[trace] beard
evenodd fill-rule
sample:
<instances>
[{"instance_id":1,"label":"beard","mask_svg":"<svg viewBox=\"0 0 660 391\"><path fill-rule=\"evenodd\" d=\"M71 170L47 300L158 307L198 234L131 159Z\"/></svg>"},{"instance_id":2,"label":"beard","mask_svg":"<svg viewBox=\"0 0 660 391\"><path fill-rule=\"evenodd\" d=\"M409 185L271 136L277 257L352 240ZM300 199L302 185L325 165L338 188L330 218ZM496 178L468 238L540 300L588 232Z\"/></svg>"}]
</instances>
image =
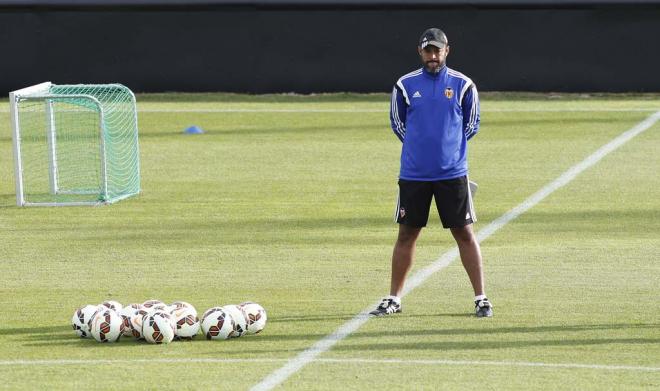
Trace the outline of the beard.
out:
<instances>
[{"instance_id":1,"label":"beard","mask_svg":"<svg viewBox=\"0 0 660 391\"><path fill-rule=\"evenodd\" d=\"M437 73L441 69L444 64L438 61L427 61L426 63L425 61L425 66L428 71L433 73Z\"/></svg>"}]
</instances>

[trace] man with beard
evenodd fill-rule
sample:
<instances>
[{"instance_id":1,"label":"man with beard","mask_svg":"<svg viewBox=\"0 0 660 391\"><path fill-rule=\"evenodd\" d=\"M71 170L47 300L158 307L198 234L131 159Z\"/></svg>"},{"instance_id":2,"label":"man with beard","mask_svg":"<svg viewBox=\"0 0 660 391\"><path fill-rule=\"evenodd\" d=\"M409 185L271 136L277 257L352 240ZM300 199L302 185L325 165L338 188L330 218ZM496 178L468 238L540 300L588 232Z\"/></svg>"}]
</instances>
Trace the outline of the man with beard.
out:
<instances>
[{"instance_id":1,"label":"man with beard","mask_svg":"<svg viewBox=\"0 0 660 391\"><path fill-rule=\"evenodd\" d=\"M417 239L422 229L427 224L431 202L434 198L443 227L450 230L458 246L461 260L471 282L475 296L475 313L477 317L489 317L493 315L492 306L485 294L480 247L475 237L472 226L476 219L468 177L467 156L467 141L477 133L480 121L478 93L476 87L470 78L446 66L449 47L446 35L436 27L425 31L420 38L417 50L424 67L400 77L392 91L390 118L393 131L402 142L401 161L399 179L399 193L395 219L399 226L398 236L393 250L390 295L384 298L371 315L380 316L401 312L401 296L406 276L411 267Z\"/></svg>"}]
</instances>

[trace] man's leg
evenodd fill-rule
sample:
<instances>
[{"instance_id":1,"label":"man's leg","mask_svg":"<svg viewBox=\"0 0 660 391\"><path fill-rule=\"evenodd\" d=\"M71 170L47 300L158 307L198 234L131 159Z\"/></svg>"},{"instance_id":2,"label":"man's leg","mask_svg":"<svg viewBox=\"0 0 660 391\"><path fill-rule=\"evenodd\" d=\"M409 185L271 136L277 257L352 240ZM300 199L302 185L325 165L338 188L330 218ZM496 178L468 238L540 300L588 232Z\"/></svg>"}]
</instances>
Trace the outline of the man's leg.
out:
<instances>
[{"instance_id":1,"label":"man's leg","mask_svg":"<svg viewBox=\"0 0 660 391\"><path fill-rule=\"evenodd\" d=\"M381 302L376 309L369 313L375 316L382 316L402 312L400 296L403 290L406 277L411 268L414 256L416 242L422 228L427 224L430 204L433 196L433 183L426 181L409 181L400 179L395 221L399 224L398 236L394 246L391 263L391 276L390 295L383 298Z\"/></svg>"},{"instance_id":2,"label":"man's leg","mask_svg":"<svg viewBox=\"0 0 660 391\"><path fill-rule=\"evenodd\" d=\"M484 286L482 264L482 258L480 248L472 229L472 223L466 226L450 229L455 240L459 248L460 256L463 265L468 275L476 296L484 295Z\"/></svg>"},{"instance_id":3,"label":"man's leg","mask_svg":"<svg viewBox=\"0 0 660 391\"><path fill-rule=\"evenodd\" d=\"M422 228L410 226L400 223L398 236L394 248L392 258L391 283L390 296L383 298L381 302L376 309L369 313L374 316L382 316L402 312L401 306L400 295L403 289L406 277L411 267L414 255L416 241Z\"/></svg>"},{"instance_id":4,"label":"man's leg","mask_svg":"<svg viewBox=\"0 0 660 391\"><path fill-rule=\"evenodd\" d=\"M475 313L477 317L493 317L492 305L485 295L482 262L479 243L477 241L472 229L472 223L463 227L455 228L450 229L458 245L462 263L470 279L475 295Z\"/></svg>"},{"instance_id":5,"label":"man's leg","mask_svg":"<svg viewBox=\"0 0 660 391\"><path fill-rule=\"evenodd\" d=\"M411 227L400 223L398 235L394 248L392 258L391 284L390 295L399 297L403 289L406 276L410 270L414 256L416 241L420 233L422 228L418 227Z\"/></svg>"}]
</instances>

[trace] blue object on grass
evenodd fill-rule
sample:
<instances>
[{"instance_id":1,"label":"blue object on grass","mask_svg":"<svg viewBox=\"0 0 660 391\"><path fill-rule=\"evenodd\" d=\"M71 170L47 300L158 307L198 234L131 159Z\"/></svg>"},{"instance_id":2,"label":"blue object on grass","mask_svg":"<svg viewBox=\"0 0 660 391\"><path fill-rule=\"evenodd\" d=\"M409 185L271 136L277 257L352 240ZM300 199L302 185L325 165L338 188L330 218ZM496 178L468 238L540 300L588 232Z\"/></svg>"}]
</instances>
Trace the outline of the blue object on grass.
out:
<instances>
[{"instance_id":1,"label":"blue object on grass","mask_svg":"<svg viewBox=\"0 0 660 391\"><path fill-rule=\"evenodd\" d=\"M184 133L187 134L203 134L204 132L204 131L201 127L194 125L185 129Z\"/></svg>"}]
</instances>

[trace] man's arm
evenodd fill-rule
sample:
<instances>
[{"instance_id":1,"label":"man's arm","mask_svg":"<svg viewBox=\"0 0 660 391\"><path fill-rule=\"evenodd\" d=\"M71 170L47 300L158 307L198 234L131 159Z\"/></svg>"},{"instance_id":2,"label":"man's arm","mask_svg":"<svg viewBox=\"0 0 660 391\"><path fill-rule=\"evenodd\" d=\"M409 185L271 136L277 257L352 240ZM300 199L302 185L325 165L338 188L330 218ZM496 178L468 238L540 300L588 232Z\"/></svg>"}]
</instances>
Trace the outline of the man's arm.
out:
<instances>
[{"instance_id":1,"label":"man's arm","mask_svg":"<svg viewBox=\"0 0 660 391\"><path fill-rule=\"evenodd\" d=\"M471 139L479 131L480 117L480 109L478 93L475 85L474 84L466 91L461 104L463 115L463 127L467 140Z\"/></svg>"},{"instance_id":2,"label":"man's arm","mask_svg":"<svg viewBox=\"0 0 660 391\"><path fill-rule=\"evenodd\" d=\"M399 87L395 85L392 92L391 101L390 116L391 126L396 136L403 142L405 135L406 130L405 127L407 110L406 105L402 91L400 91Z\"/></svg>"}]
</instances>

